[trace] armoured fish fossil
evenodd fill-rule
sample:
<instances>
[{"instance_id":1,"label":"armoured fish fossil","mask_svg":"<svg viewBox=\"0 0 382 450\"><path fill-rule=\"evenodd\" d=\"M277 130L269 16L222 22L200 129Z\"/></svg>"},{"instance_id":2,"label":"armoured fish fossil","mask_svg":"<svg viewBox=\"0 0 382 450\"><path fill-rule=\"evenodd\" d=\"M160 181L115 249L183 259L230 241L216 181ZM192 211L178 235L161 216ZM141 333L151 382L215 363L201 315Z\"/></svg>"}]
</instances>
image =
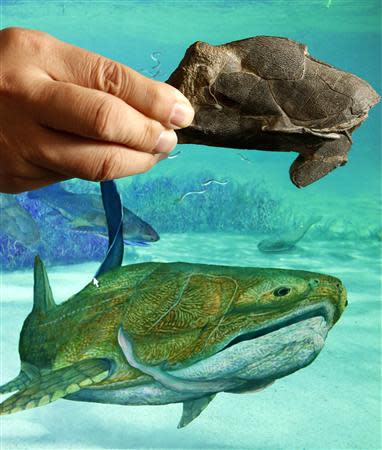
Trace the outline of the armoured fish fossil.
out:
<instances>
[{"instance_id":1,"label":"armoured fish fossil","mask_svg":"<svg viewBox=\"0 0 382 450\"><path fill-rule=\"evenodd\" d=\"M196 112L193 123L187 128L177 131L179 143L189 143L223 147L277 151L297 151L299 155L290 168L291 181L298 187L307 186L347 162L349 149L352 143L351 134L368 117L368 111L381 99L368 83L354 75L338 69L309 55L305 45L286 38L263 36L258 36L217 46L213 46L203 42L197 42L188 48L182 61L167 82L180 90L190 101Z\"/></svg>"}]
</instances>

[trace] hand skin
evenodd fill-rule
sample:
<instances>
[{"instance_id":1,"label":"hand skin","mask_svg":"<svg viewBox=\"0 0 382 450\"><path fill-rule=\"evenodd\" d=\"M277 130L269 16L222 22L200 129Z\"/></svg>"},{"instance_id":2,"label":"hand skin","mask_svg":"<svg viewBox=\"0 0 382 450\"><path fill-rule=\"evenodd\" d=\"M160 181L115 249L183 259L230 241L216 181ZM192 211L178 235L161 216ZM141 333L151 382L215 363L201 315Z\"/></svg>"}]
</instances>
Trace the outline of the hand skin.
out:
<instances>
[{"instance_id":1,"label":"hand skin","mask_svg":"<svg viewBox=\"0 0 382 450\"><path fill-rule=\"evenodd\" d=\"M43 32L18 28L0 30L0 192L15 193L34 189L63 180L75 177L96 181L113 179L145 172L166 156L175 147L177 140L174 129L188 126L193 120L194 112L189 102L178 90L167 84L146 78L135 71L119 63L58 40Z\"/></svg>"}]
</instances>

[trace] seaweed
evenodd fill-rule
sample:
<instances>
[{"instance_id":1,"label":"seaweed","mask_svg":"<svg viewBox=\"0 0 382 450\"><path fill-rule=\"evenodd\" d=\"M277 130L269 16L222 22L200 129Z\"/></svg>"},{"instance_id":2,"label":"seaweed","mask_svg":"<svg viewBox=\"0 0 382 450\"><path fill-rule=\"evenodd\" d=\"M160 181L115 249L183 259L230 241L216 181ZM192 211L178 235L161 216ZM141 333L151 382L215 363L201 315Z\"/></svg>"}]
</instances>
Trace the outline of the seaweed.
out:
<instances>
[{"instance_id":1,"label":"seaweed","mask_svg":"<svg viewBox=\"0 0 382 450\"><path fill-rule=\"evenodd\" d=\"M203 187L203 182L217 177L215 173L207 171L185 175L155 177L149 174L127 179L119 182L119 189L123 198L124 205L153 226L160 234L171 233L222 233L265 236L301 226L318 213L316 203L297 203L272 187L260 175L250 181L239 182L232 178L227 178L228 183L224 185L213 183ZM93 260L102 260L107 247L107 239L90 233L82 233L72 229L68 221L41 201L28 198L26 194L22 194L17 197L19 202L33 217L40 229L41 239L37 248L29 249L0 231L0 265L3 270L32 267L34 255L38 252L48 265L59 264L71 264ZM382 228L379 217L379 211L374 204L366 205L364 200L357 201L352 198L352 216L343 214L337 209L326 208L322 219L312 229L304 240L353 240L380 241ZM65 182L65 189L78 193L99 193L99 184L76 180ZM127 261L136 261L138 253L131 247L127 253ZM206 190L204 194L190 195L179 201L186 192ZM357 215L358 210L363 212Z\"/></svg>"},{"instance_id":2,"label":"seaweed","mask_svg":"<svg viewBox=\"0 0 382 450\"><path fill-rule=\"evenodd\" d=\"M242 184L232 180L227 185L212 184L206 187L204 195L190 196L180 202L179 200L186 192L201 191L201 181L211 178L213 174L206 172L185 179L181 177L161 177L142 180L137 178L125 189L121 189L124 204L157 229L159 233L204 232L216 232L221 231L239 233L254 232L263 233L272 232L285 215L283 199L274 194L262 183L254 182Z\"/></svg>"}]
</instances>

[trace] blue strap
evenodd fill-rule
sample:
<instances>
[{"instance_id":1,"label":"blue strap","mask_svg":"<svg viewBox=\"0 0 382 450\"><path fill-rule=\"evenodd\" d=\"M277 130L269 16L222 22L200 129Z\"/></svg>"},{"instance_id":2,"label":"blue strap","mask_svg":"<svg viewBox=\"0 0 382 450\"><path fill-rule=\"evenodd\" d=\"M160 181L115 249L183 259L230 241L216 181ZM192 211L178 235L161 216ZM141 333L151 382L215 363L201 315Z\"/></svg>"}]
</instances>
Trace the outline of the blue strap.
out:
<instances>
[{"instance_id":1,"label":"blue strap","mask_svg":"<svg viewBox=\"0 0 382 450\"><path fill-rule=\"evenodd\" d=\"M111 181L100 182L101 187L102 199L107 221L109 244L105 259L104 260L95 275L96 278L101 275L117 267L121 266L123 258L124 249L123 232L123 208L120 196L115 183L112 179Z\"/></svg>"}]
</instances>

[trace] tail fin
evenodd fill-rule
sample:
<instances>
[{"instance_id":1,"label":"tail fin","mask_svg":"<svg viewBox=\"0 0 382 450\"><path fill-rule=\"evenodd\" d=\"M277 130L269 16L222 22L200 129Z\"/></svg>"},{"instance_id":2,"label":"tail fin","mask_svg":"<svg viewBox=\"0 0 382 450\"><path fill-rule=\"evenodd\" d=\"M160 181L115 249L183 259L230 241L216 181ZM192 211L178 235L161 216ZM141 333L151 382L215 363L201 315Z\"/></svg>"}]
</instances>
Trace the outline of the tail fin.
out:
<instances>
[{"instance_id":1,"label":"tail fin","mask_svg":"<svg viewBox=\"0 0 382 450\"><path fill-rule=\"evenodd\" d=\"M310 229L312 226L319 222L322 218L322 216L314 216L304 225L302 227L302 231L297 241L301 240L306 234Z\"/></svg>"},{"instance_id":2,"label":"tail fin","mask_svg":"<svg viewBox=\"0 0 382 450\"><path fill-rule=\"evenodd\" d=\"M39 256L36 256L34 266L34 299L33 308L32 312L40 312L45 313L56 306L53 297L46 270L44 265L42 261Z\"/></svg>"}]
</instances>

